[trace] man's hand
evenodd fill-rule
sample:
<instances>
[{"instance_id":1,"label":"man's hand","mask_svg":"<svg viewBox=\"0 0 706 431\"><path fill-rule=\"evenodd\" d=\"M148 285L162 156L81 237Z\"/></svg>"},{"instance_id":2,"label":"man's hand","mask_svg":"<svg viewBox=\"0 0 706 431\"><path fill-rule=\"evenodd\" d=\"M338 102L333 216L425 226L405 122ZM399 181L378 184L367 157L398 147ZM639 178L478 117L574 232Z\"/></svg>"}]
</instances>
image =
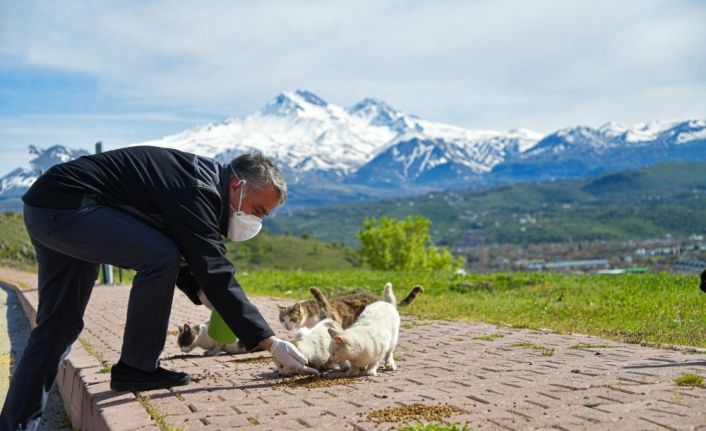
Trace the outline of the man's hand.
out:
<instances>
[{"instance_id":1,"label":"man's hand","mask_svg":"<svg viewBox=\"0 0 706 431\"><path fill-rule=\"evenodd\" d=\"M316 369L306 366L308 362L307 358L290 342L275 337L271 337L260 342L260 346L267 349L272 355L277 363L281 365L282 373L286 375L300 373L319 374Z\"/></svg>"}]
</instances>

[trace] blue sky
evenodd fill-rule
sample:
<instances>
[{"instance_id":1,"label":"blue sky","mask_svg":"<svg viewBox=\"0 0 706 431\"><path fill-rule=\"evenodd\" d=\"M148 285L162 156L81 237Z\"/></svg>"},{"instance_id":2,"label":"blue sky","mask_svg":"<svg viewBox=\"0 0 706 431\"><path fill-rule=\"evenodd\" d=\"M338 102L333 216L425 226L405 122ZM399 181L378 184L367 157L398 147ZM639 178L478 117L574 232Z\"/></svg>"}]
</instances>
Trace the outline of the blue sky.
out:
<instances>
[{"instance_id":1,"label":"blue sky","mask_svg":"<svg viewBox=\"0 0 706 431\"><path fill-rule=\"evenodd\" d=\"M205 1L157 0L138 2L60 0L48 2L0 0L0 176L28 162L27 145L46 147L56 144L89 149L100 139L108 149L164 136L193 126L253 112L283 90L305 88L333 103L348 106L368 96L382 99L404 112L473 129L507 129L523 127L547 133L562 127L582 124L597 127L610 120L629 124L661 119L706 118L706 1L696 0L653 0L631 1L575 0L358 1L342 2L308 1Z\"/></svg>"}]
</instances>

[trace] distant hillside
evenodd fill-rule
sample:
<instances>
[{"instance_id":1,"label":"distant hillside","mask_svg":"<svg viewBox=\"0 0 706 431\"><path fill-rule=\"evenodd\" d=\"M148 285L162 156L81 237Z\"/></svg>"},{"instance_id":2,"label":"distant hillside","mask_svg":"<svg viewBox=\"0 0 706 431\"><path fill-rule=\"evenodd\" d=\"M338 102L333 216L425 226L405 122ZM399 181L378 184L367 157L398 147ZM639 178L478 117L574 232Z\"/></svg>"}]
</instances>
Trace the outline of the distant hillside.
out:
<instances>
[{"instance_id":1,"label":"distant hillside","mask_svg":"<svg viewBox=\"0 0 706 431\"><path fill-rule=\"evenodd\" d=\"M298 270L348 269L360 266L355 250L336 244L329 244L309 238L308 236L276 235L262 232L254 239L236 244L231 242L226 243L229 258L235 263L239 272L258 269ZM25 268L34 268L36 264L34 250L26 230L21 214L12 212L0 213L0 265Z\"/></svg>"},{"instance_id":2,"label":"distant hillside","mask_svg":"<svg viewBox=\"0 0 706 431\"><path fill-rule=\"evenodd\" d=\"M23 221L22 215L14 212L8 212L4 213L0 213L0 265L24 268L32 268L35 264L35 258L33 245L31 243Z\"/></svg>"},{"instance_id":3,"label":"distant hillside","mask_svg":"<svg viewBox=\"0 0 706 431\"><path fill-rule=\"evenodd\" d=\"M286 235L276 235L263 232L251 240L237 243L227 242L228 257L236 264L236 268L240 271L260 269L297 270L348 269L361 266L357 257L356 251L341 244L332 244L309 238L309 235L298 236Z\"/></svg>"},{"instance_id":4,"label":"distant hillside","mask_svg":"<svg viewBox=\"0 0 706 431\"><path fill-rule=\"evenodd\" d=\"M290 215L277 217L269 222L269 227L275 231L290 230L295 233L309 232L316 238L330 242L343 242L349 245L357 245L357 233L366 217L384 216L402 218L412 214L420 214L432 220L432 238L439 244L454 245L463 237L471 237L489 243L533 243L654 237L668 233L687 234L702 232L706 229L706 162L683 163L669 162L649 168L618 172L582 180L566 180L532 184L528 183L490 189L438 192L412 198L387 199L373 202L334 205L302 210Z\"/></svg>"}]
</instances>

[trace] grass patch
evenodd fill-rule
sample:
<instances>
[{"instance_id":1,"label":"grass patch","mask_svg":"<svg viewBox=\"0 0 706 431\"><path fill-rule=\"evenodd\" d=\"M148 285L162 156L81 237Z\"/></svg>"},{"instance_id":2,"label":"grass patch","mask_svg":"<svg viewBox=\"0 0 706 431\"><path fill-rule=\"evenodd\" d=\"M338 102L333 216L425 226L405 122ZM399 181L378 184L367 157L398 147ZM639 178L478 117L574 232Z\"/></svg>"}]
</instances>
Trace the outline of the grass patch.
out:
<instances>
[{"instance_id":1,"label":"grass patch","mask_svg":"<svg viewBox=\"0 0 706 431\"><path fill-rule=\"evenodd\" d=\"M101 364L101 369L100 367L99 373L109 373L112 367L110 363L105 360L101 352L95 349L85 338L79 337L79 341L84 349L88 354L92 356Z\"/></svg>"},{"instance_id":2,"label":"grass patch","mask_svg":"<svg viewBox=\"0 0 706 431\"><path fill-rule=\"evenodd\" d=\"M248 294L283 297L291 299L309 299L309 286L319 286L326 295L334 291L344 293L340 286L381 295L385 282L392 282L397 298L403 297L416 284L423 285L425 290L412 305L400 309L401 313L425 319L481 321L508 327L534 329L538 330L547 328L563 334L579 333L599 336L617 341L658 346L670 345L681 346L706 347L706 315L703 311L704 296L698 288L699 280L697 275L680 275L664 273L626 274L619 277L598 275L573 275L550 273L494 273L455 275L450 273L377 271L357 269L330 271L261 271L235 275ZM480 289L457 292L451 288L464 283L478 283L484 280L494 286L491 290Z\"/></svg>"},{"instance_id":3,"label":"grass patch","mask_svg":"<svg viewBox=\"0 0 706 431\"><path fill-rule=\"evenodd\" d=\"M572 345L567 348L572 349L586 349L605 348L613 348L614 346L602 344L581 343L577 343Z\"/></svg>"},{"instance_id":4,"label":"grass patch","mask_svg":"<svg viewBox=\"0 0 706 431\"><path fill-rule=\"evenodd\" d=\"M679 386L686 386L702 388L706 388L706 383L704 382L704 378L696 374L686 373L688 374L683 374L679 376L675 379L675 384Z\"/></svg>"},{"instance_id":5,"label":"grass patch","mask_svg":"<svg viewBox=\"0 0 706 431\"><path fill-rule=\"evenodd\" d=\"M474 340L485 341L493 341L497 339L505 337L504 336L504 334L496 333L495 334L491 334L487 335L477 336L473 338Z\"/></svg>"},{"instance_id":6,"label":"grass patch","mask_svg":"<svg viewBox=\"0 0 706 431\"><path fill-rule=\"evenodd\" d=\"M427 326L432 324L432 322L423 320L419 320L415 319L410 321L403 322L400 326L403 328L409 329L420 326Z\"/></svg>"},{"instance_id":7,"label":"grass patch","mask_svg":"<svg viewBox=\"0 0 706 431\"><path fill-rule=\"evenodd\" d=\"M417 423L417 424L398 429L397 431L471 431L467 424L464 424L462 428L460 425L455 423L448 424L444 423Z\"/></svg>"},{"instance_id":8,"label":"grass patch","mask_svg":"<svg viewBox=\"0 0 706 431\"><path fill-rule=\"evenodd\" d=\"M172 427L167 424L165 414L152 404L149 395L144 394L140 393L136 393L136 398L138 402L146 411L150 415L151 419L155 422L161 431L185 431L185 429L177 427Z\"/></svg>"},{"instance_id":9,"label":"grass patch","mask_svg":"<svg viewBox=\"0 0 706 431\"><path fill-rule=\"evenodd\" d=\"M517 342L511 344L510 347L520 347L539 351L545 356L554 356L554 348L547 348L533 343L525 342Z\"/></svg>"}]
</instances>

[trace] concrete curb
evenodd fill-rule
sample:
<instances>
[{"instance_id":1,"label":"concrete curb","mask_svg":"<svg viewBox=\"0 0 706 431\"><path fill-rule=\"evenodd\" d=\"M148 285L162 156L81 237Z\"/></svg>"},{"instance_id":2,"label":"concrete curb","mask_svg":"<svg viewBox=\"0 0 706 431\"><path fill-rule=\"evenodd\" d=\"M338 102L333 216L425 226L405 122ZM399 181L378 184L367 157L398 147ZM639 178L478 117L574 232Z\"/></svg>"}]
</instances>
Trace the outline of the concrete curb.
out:
<instances>
[{"instance_id":1,"label":"concrete curb","mask_svg":"<svg viewBox=\"0 0 706 431\"><path fill-rule=\"evenodd\" d=\"M83 430L108 431L116 429L127 430L160 430L148 413L139 403L134 393L126 392L121 393L110 390L108 382L91 382L102 364L84 348L79 340L73 344L70 353L59 368L56 381L66 412L73 427ZM10 282L0 280L0 285L13 290L17 296L32 328L36 327L36 317L37 311L30 298L38 298L37 289L22 289ZM108 409L118 404L122 405L120 409Z\"/></svg>"}]
</instances>

